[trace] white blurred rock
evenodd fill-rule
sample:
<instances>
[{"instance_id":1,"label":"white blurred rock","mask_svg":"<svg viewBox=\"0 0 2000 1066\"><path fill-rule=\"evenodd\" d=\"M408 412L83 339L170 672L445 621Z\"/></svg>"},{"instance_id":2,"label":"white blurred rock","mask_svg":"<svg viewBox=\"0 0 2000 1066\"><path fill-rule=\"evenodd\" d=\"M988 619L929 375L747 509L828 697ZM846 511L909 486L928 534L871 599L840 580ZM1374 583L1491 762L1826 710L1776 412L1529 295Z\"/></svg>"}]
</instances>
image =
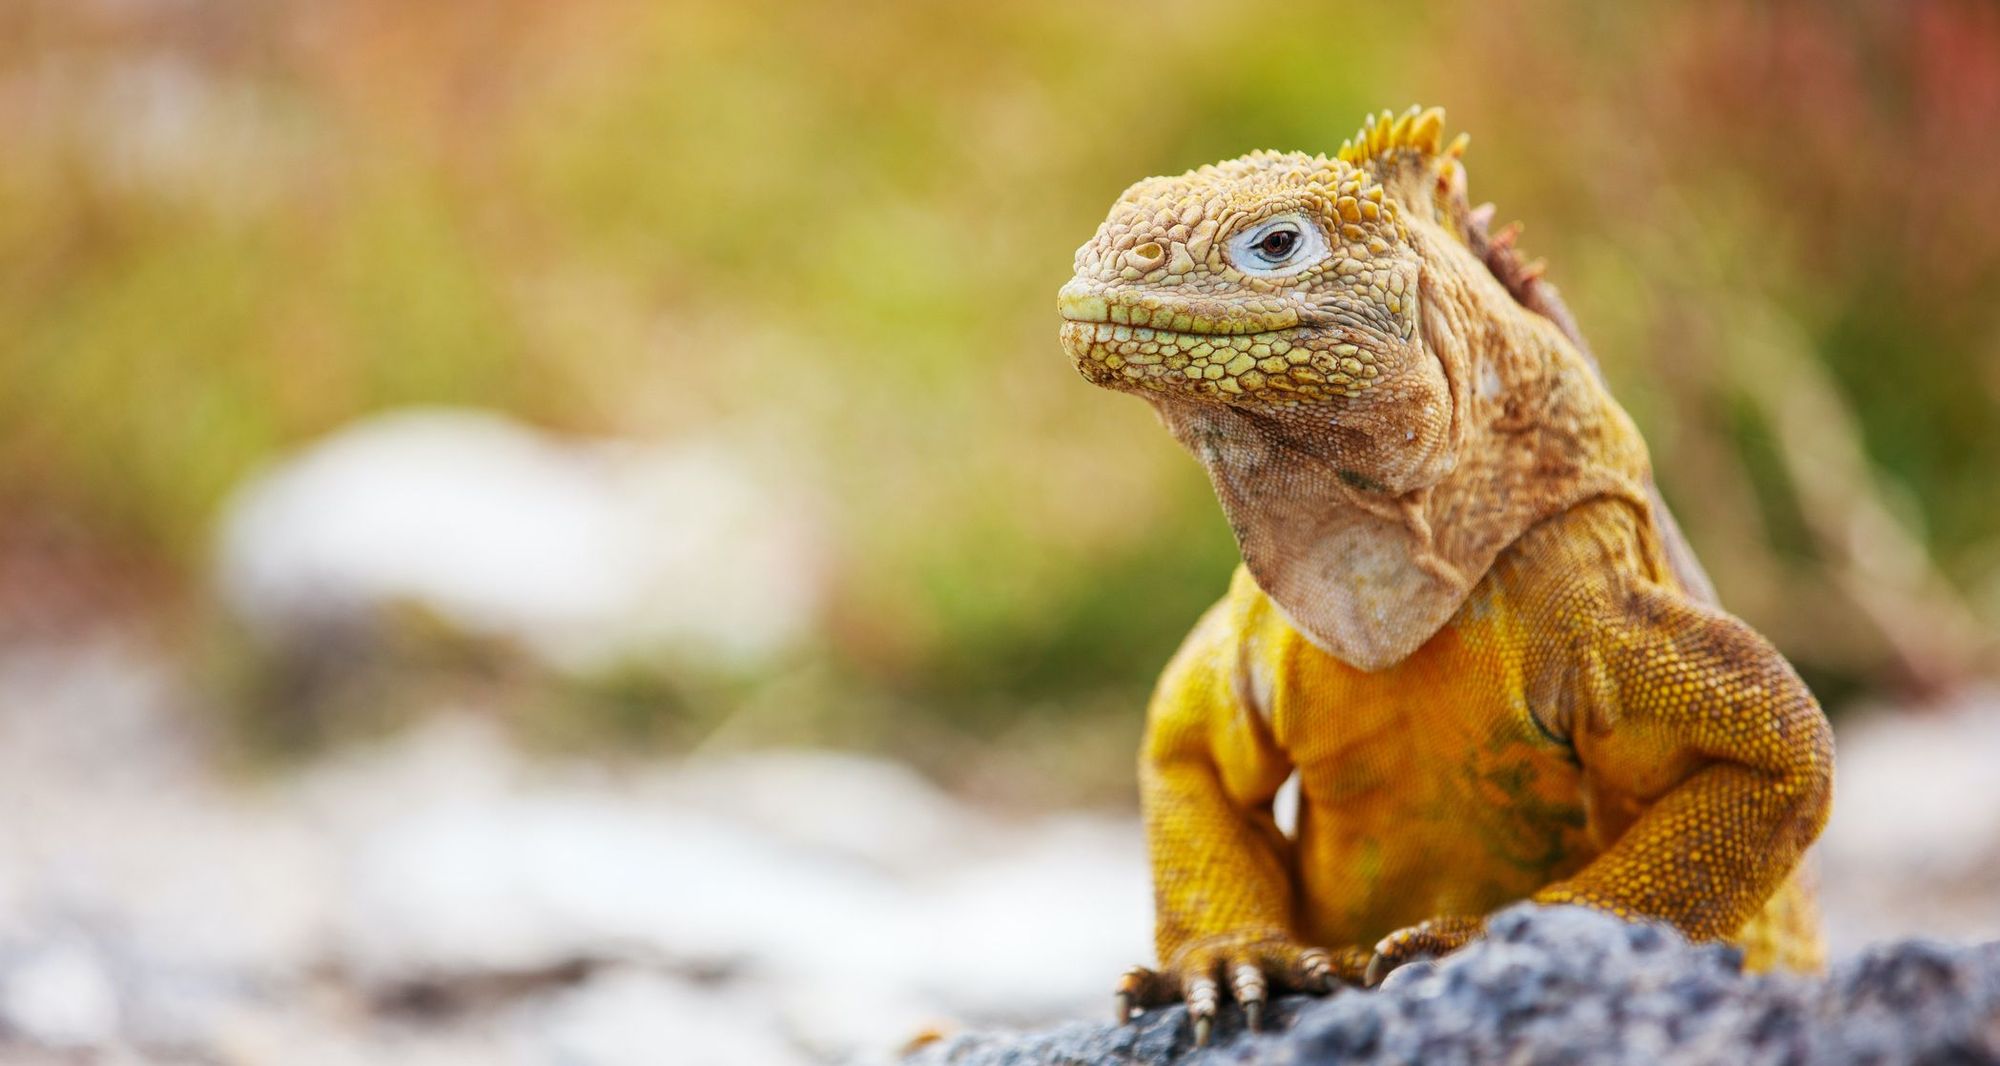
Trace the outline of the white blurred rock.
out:
<instances>
[{"instance_id":1,"label":"white blurred rock","mask_svg":"<svg viewBox=\"0 0 2000 1066\"><path fill-rule=\"evenodd\" d=\"M1907 711L1860 717L1842 729L1836 764L1836 807L1825 837L1825 846L1843 859L1860 859L1935 876L1961 876L2000 855L2000 693L1929 713Z\"/></svg>"},{"instance_id":2,"label":"white blurred rock","mask_svg":"<svg viewBox=\"0 0 2000 1066\"><path fill-rule=\"evenodd\" d=\"M1822 897L1831 945L1838 955L1882 939L1917 934L1962 941L2000 938L2000 690L1971 691L1944 706L1922 709L1858 711L1842 718L1837 739L1834 810L1820 844Z\"/></svg>"},{"instance_id":3,"label":"white blurred rock","mask_svg":"<svg viewBox=\"0 0 2000 1066\"><path fill-rule=\"evenodd\" d=\"M753 995L698 985L643 971L616 970L596 975L521 1014L521 1062L557 1066L651 1066L669 1062L687 1066L805 1066L809 1061L780 1033L768 1007Z\"/></svg>"},{"instance_id":4,"label":"white blurred rock","mask_svg":"<svg viewBox=\"0 0 2000 1066\"><path fill-rule=\"evenodd\" d=\"M118 938L121 958L140 968L158 963L180 972L281 978L321 949L327 914L325 844L271 797L227 787L190 742L193 731L160 666L121 640L0 655L0 852L0 938L38 943L51 926L83 928L101 939Z\"/></svg>"},{"instance_id":5,"label":"white blurred rock","mask_svg":"<svg viewBox=\"0 0 2000 1066\"><path fill-rule=\"evenodd\" d=\"M0 978L0 1027L50 1049L81 1049L106 1047L117 1039L120 1018L117 988L101 957L85 942L69 939L46 945L9 964Z\"/></svg>"},{"instance_id":6,"label":"white blurred rock","mask_svg":"<svg viewBox=\"0 0 2000 1066\"><path fill-rule=\"evenodd\" d=\"M1031 1021L1084 1014L1101 1007L1107 980L1151 957L1152 884L1139 825L1126 820L1069 815L1025 824L977 858L938 867L920 893L927 904L911 933L917 956L908 980L951 1014L987 1020Z\"/></svg>"},{"instance_id":7,"label":"white blurred rock","mask_svg":"<svg viewBox=\"0 0 2000 1066\"><path fill-rule=\"evenodd\" d=\"M693 759L661 779L663 799L676 805L737 820L762 835L856 860L876 869L907 875L927 875L991 844L1000 828L908 767L885 759L830 751L776 750Z\"/></svg>"},{"instance_id":8,"label":"white blurred rock","mask_svg":"<svg viewBox=\"0 0 2000 1066\"><path fill-rule=\"evenodd\" d=\"M889 926L906 895L900 886L855 867L778 844L715 819L666 810L640 811L609 796L543 794L477 804L450 803L416 809L361 842L343 898L347 916L341 950L346 964L366 979L542 970L578 958L661 958L685 965L832 969L831 951L849 947L867 932Z\"/></svg>"},{"instance_id":9,"label":"white blurred rock","mask_svg":"<svg viewBox=\"0 0 2000 1066\"><path fill-rule=\"evenodd\" d=\"M273 636L368 627L389 608L417 604L470 634L516 640L560 668L586 670L663 653L743 667L768 658L799 642L813 623L824 583L808 504L753 474L744 460L715 445L645 446L559 439L487 412L423 408L382 415L354 424L251 479L228 502L219 525L216 569L223 601L254 630Z\"/></svg>"},{"instance_id":10,"label":"white blurred rock","mask_svg":"<svg viewBox=\"0 0 2000 1066\"><path fill-rule=\"evenodd\" d=\"M1127 820L1066 817L1009 823L972 812L896 764L849 754L776 752L703 759L625 780L531 773L462 725L432 727L398 746L400 754L340 769L308 786L316 807L371 812L339 832L349 843L338 950L341 969L368 984L543 972L577 959L729 974L779 1009L784 1030L805 1047L848 1051L894 1045L937 1019L1045 1020L1099 1007L1105 980L1143 957L1150 935L1150 890L1138 828ZM471 751L488 751L483 775L452 768Z\"/></svg>"}]
</instances>

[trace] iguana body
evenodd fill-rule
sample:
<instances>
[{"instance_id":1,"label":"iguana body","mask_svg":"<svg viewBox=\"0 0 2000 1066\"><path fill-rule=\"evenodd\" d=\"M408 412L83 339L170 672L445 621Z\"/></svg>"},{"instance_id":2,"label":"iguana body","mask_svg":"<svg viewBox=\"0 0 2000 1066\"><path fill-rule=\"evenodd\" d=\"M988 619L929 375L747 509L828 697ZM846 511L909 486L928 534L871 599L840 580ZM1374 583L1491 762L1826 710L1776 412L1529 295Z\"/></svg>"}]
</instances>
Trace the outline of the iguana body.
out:
<instances>
[{"instance_id":1,"label":"iguana body","mask_svg":"<svg viewBox=\"0 0 2000 1066\"><path fill-rule=\"evenodd\" d=\"M1512 901L1573 902L1672 921L1692 937L1742 942L1753 966L1816 967L1821 954L1810 895L1793 871L1824 821L1831 790L1831 736L1817 704L1779 654L1718 608L1653 489L1643 441L1601 384L1556 296L1466 202L1460 143L1441 149L1437 110L1371 122L1336 158L1265 153L1132 187L1077 258L1077 277L1062 290L1063 342L1086 379L1146 398L1210 473L1246 560L1227 597L1203 619L1161 679L1150 713L1140 779L1155 878L1161 970L1134 970L1120 985L1120 1009L1185 996L1202 1034L1225 992L1256 1013L1271 985L1320 990L1477 937L1484 913ZM1271 801L1294 772L1302 795L1295 836L1278 831Z\"/></svg>"}]
</instances>

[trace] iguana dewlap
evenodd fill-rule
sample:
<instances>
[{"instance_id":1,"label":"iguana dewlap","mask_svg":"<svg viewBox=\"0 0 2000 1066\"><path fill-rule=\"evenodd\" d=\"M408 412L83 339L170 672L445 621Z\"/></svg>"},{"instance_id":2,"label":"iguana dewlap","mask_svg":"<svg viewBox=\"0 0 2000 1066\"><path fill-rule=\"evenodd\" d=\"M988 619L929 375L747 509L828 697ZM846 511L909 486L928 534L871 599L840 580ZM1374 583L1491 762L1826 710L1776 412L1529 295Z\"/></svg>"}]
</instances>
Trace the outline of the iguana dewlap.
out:
<instances>
[{"instance_id":1,"label":"iguana dewlap","mask_svg":"<svg viewBox=\"0 0 2000 1066\"><path fill-rule=\"evenodd\" d=\"M1235 997L1256 1017L1272 986L1320 990L1477 937L1485 913L1514 901L1571 902L1670 921L1694 938L1740 942L1751 966L1817 967L1822 954L1810 892L1794 870L1828 814L1832 739L1821 710L1782 656L1718 607L1653 489L1645 444L1604 388L1554 293L1466 201L1461 141L1441 147L1442 112L1414 110L1371 120L1335 158L1267 152L1132 186L1076 258L1076 276L1060 293L1063 344L1087 380L1144 397L1209 472L1245 559L1228 595L1202 620L1163 675L1150 708L1140 781L1156 887L1158 970L1136 969L1120 985L1120 1016L1131 1007L1185 996L1202 1036L1220 998ZM1295 773L1301 789L1299 824L1290 838L1273 821L1273 795Z\"/></svg>"}]
</instances>

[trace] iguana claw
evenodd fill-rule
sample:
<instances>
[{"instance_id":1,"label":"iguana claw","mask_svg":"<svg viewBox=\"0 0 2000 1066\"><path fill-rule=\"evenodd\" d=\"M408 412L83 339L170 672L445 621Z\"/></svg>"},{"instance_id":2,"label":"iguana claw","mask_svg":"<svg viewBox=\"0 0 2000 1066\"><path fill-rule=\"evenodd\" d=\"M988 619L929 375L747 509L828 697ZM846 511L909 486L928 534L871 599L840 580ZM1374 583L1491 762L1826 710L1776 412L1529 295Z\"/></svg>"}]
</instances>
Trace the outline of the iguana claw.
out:
<instances>
[{"instance_id":1,"label":"iguana claw","mask_svg":"<svg viewBox=\"0 0 2000 1066\"><path fill-rule=\"evenodd\" d=\"M1343 981L1357 981L1369 956L1367 949L1349 948L1335 956L1324 949L1303 947L1282 940L1258 939L1232 944L1214 944L1179 956L1164 972L1136 966L1121 975L1114 997L1114 1018L1120 1025L1132 1022L1135 1011L1180 1000L1185 1001L1196 1046L1206 1046L1213 1037L1215 1021L1225 994L1243 1009L1246 1029L1254 1032L1262 1030L1272 989L1319 994L1331 992Z\"/></svg>"},{"instance_id":2,"label":"iguana claw","mask_svg":"<svg viewBox=\"0 0 2000 1066\"><path fill-rule=\"evenodd\" d=\"M1451 916L1433 919L1395 932L1378 942L1362 976L1363 987L1374 988L1396 967L1419 958L1442 956L1484 935L1485 925L1483 918Z\"/></svg>"}]
</instances>

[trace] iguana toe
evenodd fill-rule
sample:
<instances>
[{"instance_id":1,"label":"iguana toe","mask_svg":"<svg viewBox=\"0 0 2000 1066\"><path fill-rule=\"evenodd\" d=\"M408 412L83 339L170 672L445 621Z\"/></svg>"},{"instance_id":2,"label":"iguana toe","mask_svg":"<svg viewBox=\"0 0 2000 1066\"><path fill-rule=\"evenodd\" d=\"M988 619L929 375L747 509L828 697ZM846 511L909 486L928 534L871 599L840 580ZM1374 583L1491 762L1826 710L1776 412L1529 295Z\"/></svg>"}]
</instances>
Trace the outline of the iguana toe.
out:
<instances>
[{"instance_id":1,"label":"iguana toe","mask_svg":"<svg viewBox=\"0 0 2000 1066\"><path fill-rule=\"evenodd\" d=\"M1432 919L1393 933L1378 942L1363 974L1362 982L1365 987L1374 988L1396 967L1413 960L1447 954L1484 935L1485 923L1483 918L1451 916Z\"/></svg>"},{"instance_id":2,"label":"iguana toe","mask_svg":"<svg viewBox=\"0 0 2000 1066\"><path fill-rule=\"evenodd\" d=\"M1204 1047L1213 1037L1216 1018L1226 995L1243 1009L1246 1029L1261 1031L1269 1001L1276 990L1326 995L1342 984L1358 981L1371 954L1365 948L1349 948L1336 952L1299 945L1291 941L1262 938L1236 942L1209 943L1183 952L1163 971L1136 966L1121 976L1116 989L1114 1015L1120 1024L1132 1021L1133 1011L1177 1001L1185 1002L1195 1044Z\"/></svg>"}]
</instances>

